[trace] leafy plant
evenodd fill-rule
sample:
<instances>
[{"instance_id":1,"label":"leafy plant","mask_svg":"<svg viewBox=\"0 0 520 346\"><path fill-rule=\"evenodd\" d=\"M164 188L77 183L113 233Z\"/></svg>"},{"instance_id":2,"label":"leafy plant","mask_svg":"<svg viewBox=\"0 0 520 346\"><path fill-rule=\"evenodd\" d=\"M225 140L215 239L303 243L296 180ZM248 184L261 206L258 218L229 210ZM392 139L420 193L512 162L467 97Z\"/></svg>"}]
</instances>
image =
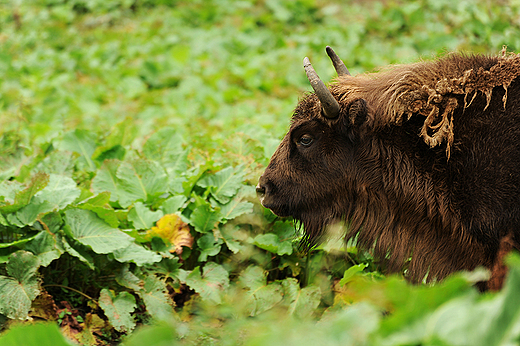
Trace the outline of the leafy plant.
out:
<instances>
[{"instance_id":1,"label":"leafy plant","mask_svg":"<svg viewBox=\"0 0 520 346\"><path fill-rule=\"evenodd\" d=\"M380 66L428 58L453 50L497 52L506 44L513 51L520 47L519 4L513 1L502 3L425 0L369 2L259 1L48 0L41 2L8 1L9 6L0 6L0 73L0 323L6 330L0 337L1 345L39 343L46 339L54 345L70 344L62 335L81 344L152 344L156 343L219 344L313 343L326 344L506 344L518 340L515 292L518 264L513 257L510 283L500 294L480 296L470 286L473 281L458 276L431 287L411 287L399 278L384 278L370 255L356 250L355 245L330 242L305 253L299 247L301 233L291 220L280 219L259 205L253 187L286 130L296 99L309 88L300 60L308 54L324 80L334 77L323 47L333 45L354 74ZM26 327L30 319L50 322ZM478 325L473 318L490 315Z\"/></svg>"}]
</instances>

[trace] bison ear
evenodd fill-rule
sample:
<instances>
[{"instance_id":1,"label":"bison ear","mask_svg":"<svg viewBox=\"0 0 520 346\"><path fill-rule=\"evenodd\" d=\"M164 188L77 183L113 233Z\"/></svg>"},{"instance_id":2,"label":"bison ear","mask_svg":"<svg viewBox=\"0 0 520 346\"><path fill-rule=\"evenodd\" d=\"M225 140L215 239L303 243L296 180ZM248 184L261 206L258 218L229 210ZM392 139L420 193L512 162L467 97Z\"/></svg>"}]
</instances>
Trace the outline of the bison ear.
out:
<instances>
[{"instance_id":1,"label":"bison ear","mask_svg":"<svg viewBox=\"0 0 520 346\"><path fill-rule=\"evenodd\" d=\"M348 120L349 124L348 125L352 126L357 127L361 125L367 120L368 116L368 107L366 101L363 99L358 99L350 104L348 110Z\"/></svg>"},{"instance_id":2,"label":"bison ear","mask_svg":"<svg viewBox=\"0 0 520 346\"><path fill-rule=\"evenodd\" d=\"M360 126L367 121L369 116L367 102L363 99L358 99L350 104L348 107L348 111L347 115L343 118L344 129L348 138L353 142L360 134Z\"/></svg>"}]
</instances>

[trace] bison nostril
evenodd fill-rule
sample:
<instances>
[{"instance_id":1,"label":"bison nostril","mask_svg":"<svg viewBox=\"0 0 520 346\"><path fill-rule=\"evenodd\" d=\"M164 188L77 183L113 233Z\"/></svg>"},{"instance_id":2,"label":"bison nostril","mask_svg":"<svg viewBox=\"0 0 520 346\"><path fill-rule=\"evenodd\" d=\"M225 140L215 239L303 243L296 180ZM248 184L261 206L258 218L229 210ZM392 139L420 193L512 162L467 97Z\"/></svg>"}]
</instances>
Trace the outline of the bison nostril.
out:
<instances>
[{"instance_id":1,"label":"bison nostril","mask_svg":"<svg viewBox=\"0 0 520 346\"><path fill-rule=\"evenodd\" d=\"M256 192L259 197L261 197L265 196L266 191L265 187L264 187L259 184L256 187Z\"/></svg>"}]
</instances>

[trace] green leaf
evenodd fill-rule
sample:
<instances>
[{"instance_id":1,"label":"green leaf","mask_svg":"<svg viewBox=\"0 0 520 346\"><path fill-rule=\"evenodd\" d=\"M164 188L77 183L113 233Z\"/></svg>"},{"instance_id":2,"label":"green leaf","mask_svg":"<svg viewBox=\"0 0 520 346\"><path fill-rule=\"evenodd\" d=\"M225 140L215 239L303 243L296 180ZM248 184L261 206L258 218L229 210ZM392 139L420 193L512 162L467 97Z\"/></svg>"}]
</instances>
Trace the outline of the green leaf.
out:
<instances>
[{"instance_id":1,"label":"green leaf","mask_svg":"<svg viewBox=\"0 0 520 346\"><path fill-rule=\"evenodd\" d=\"M145 304L148 312L152 317L158 320L168 320L174 313L173 307L174 303L168 293L166 283L158 278L154 275L149 275L144 278L142 289L137 292Z\"/></svg>"},{"instance_id":2,"label":"green leaf","mask_svg":"<svg viewBox=\"0 0 520 346\"><path fill-rule=\"evenodd\" d=\"M228 224L220 228L221 235L225 242L227 247L235 254L244 249L245 248L242 244L248 237L247 233L239 226L230 226Z\"/></svg>"},{"instance_id":3,"label":"green leaf","mask_svg":"<svg viewBox=\"0 0 520 346\"><path fill-rule=\"evenodd\" d=\"M64 251L63 247L61 246L61 242L58 242L57 239L58 235L53 235L46 231L42 231L36 235L36 237L32 240L25 246L25 250L30 251L38 257L41 266L46 267L54 260L59 258Z\"/></svg>"},{"instance_id":4,"label":"green leaf","mask_svg":"<svg viewBox=\"0 0 520 346\"><path fill-rule=\"evenodd\" d=\"M185 196L181 195L177 195L169 198L163 202L160 208L164 213L165 214L173 214L176 212L183 206L187 199Z\"/></svg>"},{"instance_id":5,"label":"green leaf","mask_svg":"<svg viewBox=\"0 0 520 346\"><path fill-rule=\"evenodd\" d=\"M0 276L0 312L10 318L15 319L26 319L32 302L40 292L37 274L37 271L40 265L38 258L29 252L20 250L14 253L9 257L9 261L6 266L9 277L4 276Z\"/></svg>"},{"instance_id":6,"label":"green leaf","mask_svg":"<svg viewBox=\"0 0 520 346\"><path fill-rule=\"evenodd\" d=\"M122 162L119 167L116 174L119 181L120 190L119 201L122 207L127 207L136 201L149 202L155 198L168 190L168 177L162 167L156 162L140 159L132 162L133 163Z\"/></svg>"},{"instance_id":7,"label":"green leaf","mask_svg":"<svg viewBox=\"0 0 520 346\"><path fill-rule=\"evenodd\" d=\"M213 210L209 203L202 202L203 204L198 205L193 211L190 216L189 223L194 226L195 230L201 233L205 233L209 231L214 229L216 225L220 220L220 215L218 211Z\"/></svg>"},{"instance_id":8,"label":"green leaf","mask_svg":"<svg viewBox=\"0 0 520 346\"><path fill-rule=\"evenodd\" d=\"M32 198L37 192L41 190L46 186L49 181L49 176L44 173L36 173L32 178L30 183L25 189L17 191L15 195L13 203L8 202L4 201L0 201L0 212L5 213L10 213L16 211L29 204Z\"/></svg>"},{"instance_id":9,"label":"green leaf","mask_svg":"<svg viewBox=\"0 0 520 346\"><path fill-rule=\"evenodd\" d=\"M102 219L108 224L112 227L117 228L120 223L116 212L108 203L110 199L110 192L105 191L98 194L83 201L76 206L79 208L95 212L98 217Z\"/></svg>"},{"instance_id":10,"label":"green leaf","mask_svg":"<svg viewBox=\"0 0 520 346\"><path fill-rule=\"evenodd\" d=\"M96 269L91 253L86 246L85 246L73 239L67 239L67 237L61 237L61 244L66 252L71 255L77 258L82 262L88 266L92 270Z\"/></svg>"},{"instance_id":11,"label":"green leaf","mask_svg":"<svg viewBox=\"0 0 520 346\"><path fill-rule=\"evenodd\" d=\"M110 290L103 288L100 293L99 302L99 306L102 308L110 323L118 332L127 333L133 331L136 325L136 323L131 313L136 309L136 302L134 296L129 293L124 291L116 295Z\"/></svg>"},{"instance_id":12,"label":"green leaf","mask_svg":"<svg viewBox=\"0 0 520 346\"><path fill-rule=\"evenodd\" d=\"M213 262L210 262L205 265L202 276L199 267L194 268L192 272L187 276L186 281L189 287L195 290L200 295L202 299L218 304L222 303L222 295L224 290L228 288L229 284L229 274L223 267Z\"/></svg>"},{"instance_id":13,"label":"green leaf","mask_svg":"<svg viewBox=\"0 0 520 346\"><path fill-rule=\"evenodd\" d=\"M359 273L363 272L363 270L369 265L367 264L362 263L360 264L351 266L351 267L346 270L345 271L343 277L339 282L339 285L344 285L351 281L353 277Z\"/></svg>"},{"instance_id":14,"label":"green leaf","mask_svg":"<svg viewBox=\"0 0 520 346\"><path fill-rule=\"evenodd\" d=\"M160 260L163 258L158 254L152 251L146 249L142 246L134 243L131 243L128 247L121 249L115 250L113 253L115 259L120 262L132 262L139 266L147 265L162 261Z\"/></svg>"},{"instance_id":15,"label":"green leaf","mask_svg":"<svg viewBox=\"0 0 520 346\"><path fill-rule=\"evenodd\" d=\"M263 234L256 236L253 240L253 244L260 248L279 255L291 255L293 251L292 243L289 241L280 241L279 237L275 234L271 233Z\"/></svg>"},{"instance_id":16,"label":"green leaf","mask_svg":"<svg viewBox=\"0 0 520 346\"><path fill-rule=\"evenodd\" d=\"M216 256L220 252L221 248L222 240L220 239L216 240L213 232L205 234L197 240L197 244L199 248L200 254L198 258L198 262L206 262L208 256Z\"/></svg>"},{"instance_id":17,"label":"green leaf","mask_svg":"<svg viewBox=\"0 0 520 346\"><path fill-rule=\"evenodd\" d=\"M225 204L216 203L220 210L221 219L226 220L231 220L241 215L248 213L252 213L253 209L253 203L241 201L239 198L233 198L229 203Z\"/></svg>"},{"instance_id":18,"label":"green leaf","mask_svg":"<svg viewBox=\"0 0 520 346\"><path fill-rule=\"evenodd\" d=\"M54 206L50 202L46 201L42 201L38 196L35 196L28 205L23 207L16 212L16 218L20 221L22 225L27 225L32 226L39 216L43 214L47 213L53 210Z\"/></svg>"},{"instance_id":19,"label":"green leaf","mask_svg":"<svg viewBox=\"0 0 520 346\"><path fill-rule=\"evenodd\" d=\"M116 273L115 279L118 284L124 287L130 288L136 292L140 291L142 289L143 281L132 272L129 269L129 265L127 264L128 265L124 265L120 271Z\"/></svg>"},{"instance_id":20,"label":"green leaf","mask_svg":"<svg viewBox=\"0 0 520 346\"><path fill-rule=\"evenodd\" d=\"M0 336L0 345L5 346L21 346L19 345L28 346L73 346L74 344L68 341L61 333L58 326L55 322L51 323L43 323L12 325L5 333Z\"/></svg>"},{"instance_id":21,"label":"green leaf","mask_svg":"<svg viewBox=\"0 0 520 346\"><path fill-rule=\"evenodd\" d=\"M96 140L96 136L91 132L86 130L77 129L64 134L62 139L57 146L62 150L64 150L79 153L81 159L86 165L90 171L94 171L97 168L92 160L92 156L97 146Z\"/></svg>"},{"instance_id":22,"label":"green leaf","mask_svg":"<svg viewBox=\"0 0 520 346\"><path fill-rule=\"evenodd\" d=\"M272 308L281 302L283 298L283 290L281 285L277 282L267 284L266 272L261 268L257 266L250 266L241 273L239 280L241 286L248 290L248 300L247 304L248 308L247 311L251 316L255 316Z\"/></svg>"},{"instance_id":23,"label":"green leaf","mask_svg":"<svg viewBox=\"0 0 520 346\"><path fill-rule=\"evenodd\" d=\"M92 181L92 190L96 193L100 194L106 191L110 193L110 201L115 202L119 200L119 197L122 193L119 180L116 174L118 168L121 162L118 160L105 160L98 171L97 171L96 175Z\"/></svg>"},{"instance_id":24,"label":"green leaf","mask_svg":"<svg viewBox=\"0 0 520 346\"><path fill-rule=\"evenodd\" d=\"M110 253L116 250L126 248L133 242L133 238L116 228L111 227L91 211L79 209L71 209L65 211L65 218L66 224L65 229L68 234L82 244L91 247L94 252L102 254Z\"/></svg>"},{"instance_id":25,"label":"green leaf","mask_svg":"<svg viewBox=\"0 0 520 346\"><path fill-rule=\"evenodd\" d=\"M144 156L151 160L159 162L166 170L171 177L175 177L186 171L188 167L187 150L182 148L183 138L178 132L178 130L173 128L163 128L151 135L142 148Z\"/></svg>"},{"instance_id":26,"label":"green leaf","mask_svg":"<svg viewBox=\"0 0 520 346\"><path fill-rule=\"evenodd\" d=\"M308 286L302 289L301 290L297 280L293 278L288 278L280 282L284 290L284 301L289 305L289 313L303 319L311 316L315 311L321 301L321 289L317 286Z\"/></svg>"},{"instance_id":27,"label":"green leaf","mask_svg":"<svg viewBox=\"0 0 520 346\"><path fill-rule=\"evenodd\" d=\"M133 208L129 211L128 216L128 220L131 221L135 229L141 230L145 230L149 229L164 215L162 211L152 211L146 207L142 202L135 203Z\"/></svg>"},{"instance_id":28,"label":"green leaf","mask_svg":"<svg viewBox=\"0 0 520 346\"><path fill-rule=\"evenodd\" d=\"M219 202L223 204L229 203L233 197L237 194L238 190L242 187L244 178L243 177L243 173L235 174L233 167L228 167L214 174L208 175L197 182L197 185L204 188L208 188L212 196Z\"/></svg>"},{"instance_id":29,"label":"green leaf","mask_svg":"<svg viewBox=\"0 0 520 346\"><path fill-rule=\"evenodd\" d=\"M74 181L70 178L62 175L50 174L48 183L44 189L35 194L35 197L37 197L41 200L49 202L53 208L59 210L64 208L75 201L79 196L81 192Z\"/></svg>"}]
</instances>

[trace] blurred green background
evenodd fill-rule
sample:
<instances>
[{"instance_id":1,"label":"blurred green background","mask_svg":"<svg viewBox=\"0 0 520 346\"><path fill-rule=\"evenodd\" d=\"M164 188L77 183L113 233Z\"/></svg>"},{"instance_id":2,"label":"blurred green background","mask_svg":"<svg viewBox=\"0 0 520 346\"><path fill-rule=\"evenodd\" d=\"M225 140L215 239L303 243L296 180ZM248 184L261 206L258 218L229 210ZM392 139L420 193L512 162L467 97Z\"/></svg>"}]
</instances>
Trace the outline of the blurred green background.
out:
<instances>
[{"instance_id":1,"label":"blurred green background","mask_svg":"<svg viewBox=\"0 0 520 346\"><path fill-rule=\"evenodd\" d=\"M30 143L43 143L72 128L107 129L128 117L137 127L141 137L162 126L175 125L197 146L216 149L238 131L264 143L269 138L280 138L286 130L290 114L299 97L309 88L302 66L303 57L308 56L323 80L330 80L334 74L324 50L325 45L332 46L355 75L384 65L428 59L453 51L462 51L496 54L505 45L513 52L520 46L520 1L464 1L438 0L388 1L256 0L232 1L72 0L4 1L0 5L0 128L4 132L14 129Z\"/></svg>"}]
</instances>

